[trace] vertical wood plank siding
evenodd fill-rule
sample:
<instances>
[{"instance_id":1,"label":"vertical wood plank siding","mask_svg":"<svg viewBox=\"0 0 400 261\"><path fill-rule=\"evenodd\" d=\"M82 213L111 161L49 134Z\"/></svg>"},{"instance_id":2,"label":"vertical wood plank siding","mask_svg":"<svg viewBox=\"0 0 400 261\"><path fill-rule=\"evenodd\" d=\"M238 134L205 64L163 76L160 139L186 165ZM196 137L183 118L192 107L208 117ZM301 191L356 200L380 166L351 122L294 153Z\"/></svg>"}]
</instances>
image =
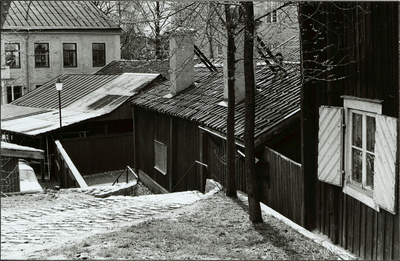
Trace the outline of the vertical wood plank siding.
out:
<instances>
[{"instance_id":1,"label":"vertical wood plank siding","mask_svg":"<svg viewBox=\"0 0 400 261\"><path fill-rule=\"evenodd\" d=\"M317 167L315 163L318 155L314 145L318 143L318 137L314 127L317 126L318 108L322 105L343 106L341 95L348 95L361 98L378 99L383 100L383 115L399 118L400 109L399 100L399 18L400 8L398 2L364 2L326 3L305 3L300 5L300 22L303 27L302 35L303 75L306 80L302 88L302 158L304 176L315 178L315 227L328 236L334 242L365 259L399 259L399 205L397 201L397 211L394 215L382 209L378 212L370 208L359 201L343 193L341 188L317 181ZM328 69L322 63L326 57L334 63L341 65L332 68L323 76L316 71ZM400 184L397 170L397 184L396 199L399 200ZM322 32L317 38L315 32ZM308 19L306 15L312 15L312 19ZM306 203L313 199L306 199Z\"/></svg>"},{"instance_id":2,"label":"vertical wood plank siding","mask_svg":"<svg viewBox=\"0 0 400 261\"><path fill-rule=\"evenodd\" d=\"M301 165L270 149L265 146L264 151L263 161L268 163L269 169L268 171L270 183L267 190L262 192L262 202L271 207L293 221L300 225L304 226L304 197L303 199L304 188L302 185L304 181L301 172Z\"/></svg>"},{"instance_id":3,"label":"vertical wood plank siding","mask_svg":"<svg viewBox=\"0 0 400 261\"><path fill-rule=\"evenodd\" d=\"M64 148L72 160L79 171L83 175L92 174L126 168L126 166L133 166L133 137L132 133L122 134L101 136L71 139L64 139L62 143Z\"/></svg>"},{"instance_id":4,"label":"vertical wood plank siding","mask_svg":"<svg viewBox=\"0 0 400 261\"><path fill-rule=\"evenodd\" d=\"M20 190L20 186L19 165L19 159L15 157L11 157L3 156L1 158L2 169L1 167L1 177L0 175L1 181L1 191L5 193L10 192L19 192Z\"/></svg>"},{"instance_id":5,"label":"vertical wood plank siding","mask_svg":"<svg viewBox=\"0 0 400 261\"><path fill-rule=\"evenodd\" d=\"M137 142L139 156L138 159L138 168L144 172L163 187L170 191L200 190L200 165L194 162L200 159L200 148L199 144L200 138L200 130L197 123L187 120L178 118L154 111L135 106L135 114L137 126L138 137ZM166 176L154 168L154 140L161 142L167 146L168 155L167 170Z\"/></svg>"}]
</instances>

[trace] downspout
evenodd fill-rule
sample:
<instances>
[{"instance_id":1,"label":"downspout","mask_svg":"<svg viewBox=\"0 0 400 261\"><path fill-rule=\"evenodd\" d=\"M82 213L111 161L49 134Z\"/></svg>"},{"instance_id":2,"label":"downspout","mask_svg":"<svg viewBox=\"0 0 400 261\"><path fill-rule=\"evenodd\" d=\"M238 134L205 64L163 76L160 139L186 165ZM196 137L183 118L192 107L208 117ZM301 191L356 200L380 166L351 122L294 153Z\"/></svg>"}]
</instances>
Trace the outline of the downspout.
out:
<instances>
[{"instance_id":1,"label":"downspout","mask_svg":"<svg viewBox=\"0 0 400 261\"><path fill-rule=\"evenodd\" d=\"M26 78L27 90L25 94L25 92L21 95L24 95L29 92L30 84L29 75L30 77L29 68L29 43L30 33L29 29L26 30L28 31L25 43L26 59Z\"/></svg>"}]
</instances>

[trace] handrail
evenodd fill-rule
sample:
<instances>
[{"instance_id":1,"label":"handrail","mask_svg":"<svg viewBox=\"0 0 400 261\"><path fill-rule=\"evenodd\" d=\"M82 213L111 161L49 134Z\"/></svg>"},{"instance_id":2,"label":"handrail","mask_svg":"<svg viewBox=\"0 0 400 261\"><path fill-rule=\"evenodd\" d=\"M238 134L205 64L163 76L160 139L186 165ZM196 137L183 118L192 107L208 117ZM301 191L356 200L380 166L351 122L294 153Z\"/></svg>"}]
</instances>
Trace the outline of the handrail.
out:
<instances>
[{"instance_id":1,"label":"handrail","mask_svg":"<svg viewBox=\"0 0 400 261\"><path fill-rule=\"evenodd\" d=\"M138 177L136 173L128 166L126 168L122 170L122 171L115 180L112 184L112 186L116 183L120 182L119 181L119 179L125 171L126 169L126 183L128 183L128 176L130 171L134 176L136 179L137 181L138 179Z\"/></svg>"},{"instance_id":2,"label":"handrail","mask_svg":"<svg viewBox=\"0 0 400 261\"><path fill-rule=\"evenodd\" d=\"M197 163L203 166L204 167L208 168L208 165L204 163L200 162L196 160L193 163L185 173L182 177L176 184L172 189L171 192L175 191L174 190L178 185L185 177L189 172L193 166Z\"/></svg>"},{"instance_id":3,"label":"handrail","mask_svg":"<svg viewBox=\"0 0 400 261\"><path fill-rule=\"evenodd\" d=\"M67 153L60 142L61 141L56 140L55 143L62 159L64 160L69 170L71 170L67 172L72 176L72 178L76 180L80 187L83 188L88 187L88 186L83 178L77 169ZM60 163L60 167L62 168L61 161Z\"/></svg>"}]
</instances>

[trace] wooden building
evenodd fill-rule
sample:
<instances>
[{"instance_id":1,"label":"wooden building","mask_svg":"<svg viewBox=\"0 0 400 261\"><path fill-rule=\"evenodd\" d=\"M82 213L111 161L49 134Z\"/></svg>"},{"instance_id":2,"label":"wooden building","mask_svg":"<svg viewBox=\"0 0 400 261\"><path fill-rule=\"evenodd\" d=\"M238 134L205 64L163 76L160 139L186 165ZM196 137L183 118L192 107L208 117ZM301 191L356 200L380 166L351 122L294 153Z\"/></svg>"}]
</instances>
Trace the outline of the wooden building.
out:
<instances>
[{"instance_id":1,"label":"wooden building","mask_svg":"<svg viewBox=\"0 0 400 261\"><path fill-rule=\"evenodd\" d=\"M39 88L8 104L1 107L2 133L9 142L39 148L45 151L46 165L35 171L56 178L56 170L54 140L62 140L62 145L82 175L122 169L128 165L133 166L133 143L132 134L133 126L131 108L128 98L134 95L142 88L157 78L159 74L139 74L128 73L120 75L62 75L50 81ZM63 86L61 93L61 118L59 112L59 101L55 83L57 79L61 79Z\"/></svg>"},{"instance_id":2,"label":"wooden building","mask_svg":"<svg viewBox=\"0 0 400 261\"><path fill-rule=\"evenodd\" d=\"M399 80L399 15L400 11L398 2L347 2L339 3L300 3L300 16L303 74L301 123L302 127L302 171L304 176L306 216L306 228L311 229L317 228L334 242L365 259L400 259L399 225L400 221L399 196L399 115L400 111L399 98L400 93Z\"/></svg>"},{"instance_id":3,"label":"wooden building","mask_svg":"<svg viewBox=\"0 0 400 261\"><path fill-rule=\"evenodd\" d=\"M19 167L19 160L24 159L30 161L42 161L44 158L44 154L43 150L41 150L25 146L23 146L1 141L1 172L0 179L1 177L0 186L0 191L3 193L16 192L20 192L21 186L20 182Z\"/></svg>"},{"instance_id":4,"label":"wooden building","mask_svg":"<svg viewBox=\"0 0 400 261\"><path fill-rule=\"evenodd\" d=\"M160 78L152 83L130 99L133 107L134 122L135 168L139 175L145 175L152 179L168 191L179 191L193 189L204 190L205 179L210 178L225 184L226 174L226 127L227 107L224 103L224 76L221 68L211 72L206 67L194 66L189 64L188 70L194 71L184 74L189 78L183 86L174 87L181 83L171 74L170 79ZM255 139L260 167L265 164L263 154L266 145L296 160L300 160L300 117L300 75L298 63L287 67L288 77L281 81L268 65L257 65L256 74L256 108ZM246 191L245 179L243 134L244 130L244 104L241 100L236 106L235 131L237 150L236 172L238 189ZM193 49L189 45L190 41L184 40L186 44L187 57L193 57ZM170 71L177 71L182 67L172 63ZM268 194L263 197L267 201ZM180 59L186 61L190 59Z\"/></svg>"}]
</instances>

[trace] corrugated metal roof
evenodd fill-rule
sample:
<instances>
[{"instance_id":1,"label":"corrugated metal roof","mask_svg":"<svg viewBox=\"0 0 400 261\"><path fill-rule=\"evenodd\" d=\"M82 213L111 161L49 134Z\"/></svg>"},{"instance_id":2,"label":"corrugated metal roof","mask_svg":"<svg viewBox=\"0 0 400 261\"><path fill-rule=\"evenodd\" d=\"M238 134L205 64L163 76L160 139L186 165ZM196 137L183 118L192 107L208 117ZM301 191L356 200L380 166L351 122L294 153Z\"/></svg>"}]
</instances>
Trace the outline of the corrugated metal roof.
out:
<instances>
[{"instance_id":1,"label":"corrugated metal roof","mask_svg":"<svg viewBox=\"0 0 400 261\"><path fill-rule=\"evenodd\" d=\"M111 21L90 1L12 1L7 16L2 18L5 20L2 30L28 30L63 29L120 29L116 24ZM6 16L2 12L2 16Z\"/></svg>"},{"instance_id":2,"label":"corrugated metal roof","mask_svg":"<svg viewBox=\"0 0 400 261\"><path fill-rule=\"evenodd\" d=\"M147 89L131 98L131 102L135 105L153 110L170 115L198 122L205 126L226 134L227 108L218 104L223 100L223 76L221 72L209 73L211 72L203 70L202 72L196 70L195 77L195 84L175 96L171 98L164 98L165 95L169 93L169 86L170 82L166 80L160 83L156 84L151 88ZM255 112L256 116L255 123L255 137L259 136L294 114L300 112L300 75L299 66L287 67L288 75L282 82L267 66L258 66L256 73L256 103ZM244 102L236 104L235 125L235 135L238 139L243 140L244 132L245 113Z\"/></svg>"},{"instance_id":3,"label":"corrugated metal roof","mask_svg":"<svg viewBox=\"0 0 400 261\"><path fill-rule=\"evenodd\" d=\"M61 78L64 83L61 99L62 107L62 125L63 127L106 114L112 111L124 103L133 95L146 86L159 76L158 74L142 74L127 73L120 75L62 75ZM2 114L1 115L2 122L1 127L3 130L30 135L36 135L59 129L58 95L54 84L56 79L45 84L34 91L18 99L12 103L1 107Z\"/></svg>"}]
</instances>

